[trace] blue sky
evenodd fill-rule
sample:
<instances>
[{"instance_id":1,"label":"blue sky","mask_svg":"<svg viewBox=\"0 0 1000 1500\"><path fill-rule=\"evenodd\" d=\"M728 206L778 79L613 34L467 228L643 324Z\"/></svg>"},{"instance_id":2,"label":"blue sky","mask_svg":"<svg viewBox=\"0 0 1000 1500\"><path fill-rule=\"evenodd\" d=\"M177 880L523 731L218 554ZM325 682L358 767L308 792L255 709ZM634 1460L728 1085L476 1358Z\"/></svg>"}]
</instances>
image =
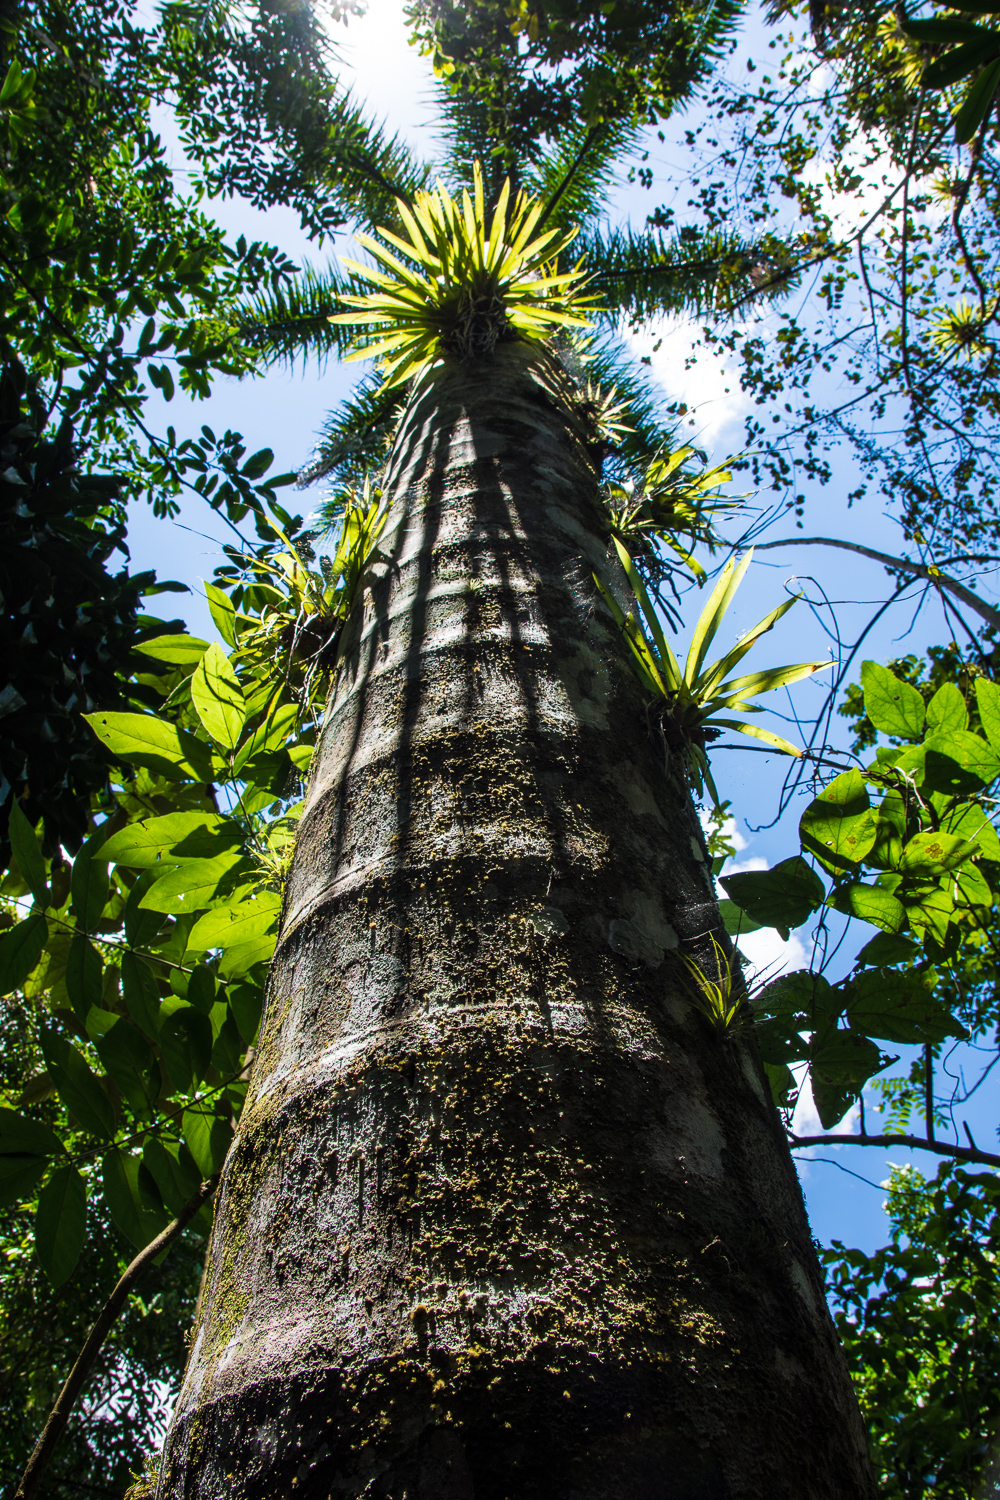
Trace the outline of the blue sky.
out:
<instances>
[{"instance_id":1,"label":"blue sky","mask_svg":"<svg viewBox=\"0 0 1000 1500\"><path fill-rule=\"evenodd\" d=\"M723 646L782 600L786 585L818 604L814 611L802 600L759 648L758 666L829 656L831 611L820 606L824 595L832 602L844 637L850 640L889 591L886 573L874 562L826 549L792 547L758 554L719 638ZM273 448L278 470L298 469L309 456L324 418L349 393L357 368L309 362L294 371L276 370L254 382L218 381L209 402L191 403L178 394L168 408L157 394L149 403L150 421L175 424L181 436L207 422L217 431L229 427L244 433L249 449ZM344 72L353 78L359 97L424 157L434 157L433 90L428 66L407 43L399 0L370 0L368 11L335 32ZM697 327L680 320L645 330L633 340L669 400L684 400L692 410L686 437L708 451L712 464L741 449L747 400L739 388L738 373L696 347ZM835 1238L870 1249L886 1240L880 1183L888 1176L888 1163L909 1160L908 1152L825 1146L798 1160L814 1234L823 1242ZM196 591L188 601L169 595L161 603L184 613L193 632L215 636L198 584L221 562L220 546L227 529L200 501L186 501L176 522L157 521L142 503L132 505L129 538L133 570L154 567L160 578L178 578ZM737 868L765 867L796 851L795 828L807 797L794 802L776 828L769 828L788 761L784 757L721 750L712 761L720 791L736 810ZM803 534L853 538L891 553L902 550L899 528L872 500L862 510L848 510L845 497L856 481L845 460L830 485L810 497ZM623 183L615 198L616 213L640 225L653 205L677 200L680 216L688 170L681 125L661 144L652 136L649 163L657 175L651 192ZM319 251L301 234L295 214L279 208L262 215L240 201L215 201L209 208L229 231L274 242L297 260L324 261L332 246ZM933 596L915 616L913 604L898 606L872 634L863 653L882 660L951 637ZM743 942L749 958L772 972L809 963L809 932L799 931L784 945L775 933L757 933ZM968 1118L981 1144L991 1145L996 1127L996 1096L988 1084ZM793 689L799 713L808 718L824 692L814 680ZM285 502L309 514L323 495L317 488L285 494ZM805 1133L819 1127L807 1098L800 1107L796 1125ZM768 537L790 536L794 523L778 518ZM920 1152L914 1159L931 1174L937 1161ZM759 44L763 30L756 24L749 33L751 50ZM863 197L843 206L846 213L861 211ZM174 150L174 171L185 172L182 155ZM691 621L704 601L691 594ZM791 705L775 694L777 710L788 713ZM767 506L767 498L750 496L748 504Z\"/></svg>"}]
</instances>

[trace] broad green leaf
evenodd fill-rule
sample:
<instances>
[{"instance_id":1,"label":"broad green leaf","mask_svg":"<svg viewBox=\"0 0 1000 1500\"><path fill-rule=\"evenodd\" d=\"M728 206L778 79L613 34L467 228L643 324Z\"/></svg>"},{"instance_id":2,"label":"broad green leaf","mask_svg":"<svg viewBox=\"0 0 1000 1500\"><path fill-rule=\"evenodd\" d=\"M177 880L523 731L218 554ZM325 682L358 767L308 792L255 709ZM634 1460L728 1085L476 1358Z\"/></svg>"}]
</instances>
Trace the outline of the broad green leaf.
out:
<instances>
[{"instance_id":1,"label":"broad green leaf","mask_svg":"<svg viewBox=\"0 0 1000 1500\"><path fill-rule=\"evenodd\" d=\"M916 688L902 681L886 668L873 661L865 661L862 665L861 673L866 713L877 730L895 737L916 739L921 733L924 725L925 712L923 698Z\"/></svg>"},{"instance_id":2,"label":"broad green leaf","mask_svg":"<svg viewBox=\"0 0 1000 1500\"><path fill-rule=\"evenodd\" d=\"M235 748L246 719L246 705L243 693L226 656L214 642L198 664L191 681L191 695L194 706L205 729L216 743L228 751Z\"/></svg>"},{"instance_id":3,"label":"broad green leaf","mask_svg":"<svg viewBox=\"0 0 1000 1500\"><path fill-rule=\"evenodd\" d=\"M50 1127L41 1122L24 1116L9 1108L0 1108L0 1155L23 1154L50 1156L62 1154L64 1147L60 1139Z\"/></svg>"},{"instance_id":4,"label":"broad green leaf","mask_svg":"<svg viewBox=\"0 0 1000 1500\"><path fill-rule=\"evenodd\" d=\"M102 916L109 892L108 861L102 850L103 836L99 833L86 841L74 859L71 878L71 909L78 924L86 932L92 932Z\"/></svg>"},{"instance_id":5,"label":"broad green leaf","mask_svg":"<svg viewBox=\"0 0 1000 1500\"><path fill-rule=\"evenodd\" d=\"M189 1093L204 1077L210 1065L213 1046L212 1028L208 1017L188 1004L182 1003L171 1009L164 1005L159 1035L161 1053L169 1073L174 1092Z\"/></svg>"},{"instance_id":6,"label":"broad green leaf","mask_svg":"<svg viewBox=\"0 0 1000 1500\"><path fill-rule=\"evenodd\" d=\"M233 648L236 644L235 621L235 611L229 596L215 585L205 581L203 586L213 621L226 644Z\"/></svg>"},{"instance_id":7,"label":"broad green leaf","mask_svg":"<svg viewBox=\"0 0 1000 1500\"><path fill-rule=\"evenodd\" d=\"M186 634L166 634L138 644L133 648L155 660L174 665L196 667L209 647L208 642Z\"/></svg>"},{"instance_id":8,"label":"broad green leaf","mask_svg":"<svg viewBox=\"0 0 1000 1500\"><path fill-rule=\"evenodd\" d=\"M779 1108L787 1108L791 1102L791 1096L796 1087L795 1077L790 1068L784 1063L776 1063L764 1062L764 1068L774 1104Z\"/></svg>"},{"instance_id":9,"label":"broad green leaf","mask_svg":"<svg viewBox=\"0 0 1000 1500\"><path fill-rule=\"evenodd\" d=\"M275 930L281 907L281 899L276 893L262 892L254 899L243 901L236 906L213 909L198 920L188 937L188 951L193 953L215 948L226 948L262 938Z\"/></svg>"},{"instance_id":10,"label":"broad green leaf","mask_svg":"<svg viewBox=\"0 0 1000 1500\"><path fill-rule=\"evenodd\" d=\"M969 731L949 730L928 736L924 747L929 761L932 753L954 761L965 772L986 786L1000 775L1000 756L985 739Z\"/></svg>"},{"instance_id":11,"label":"broad green leaf","mask_svg":"<svg viewBox=\"0 0 1000 1500\"><path fill-rule=\"evenodd\" d=\"M860 883L854 883L837 890L830 899L830 904L843 913L854 916L888 932L897 933L905 926L906 914L900 901L888 891L876 886Z\"/></svg>"},{"instance_id":12,"label":"broad green leaf","mask_svg":"<svg viewBox=\"0 0 1000 1500\"><path fill-rule=\"evenodd\" d=\"M112 1150L105 1155L103 1163L103 1185L105 1199L112 1218L120 1232L138 1249L144 1248L167 1224L166 1214L153 1212L143 1201L138 1179L141 1160L138 1156L118 1150Z\"/></svg>"},{"instance_id":13,"label":"broad green leaf","mask_svg":"<svg viewBox=\"0 0 1000 1500\"><path fill-rule=\"evenodd\" d=\"M881 801L876 820L876 838L865 857L866 863L880 869L887 870L896 868L901 856L907 828L907 811L900 792L891 791Z\"/></svg>"},{"instance_id":14,"label":"broad green leaf","mask_svg":"<svg viewBox=\"0 0 1000 1500\"><path fill-rule=\"evenodd\" d=\"M957 868L972 857L976 851L974 846L948 833L927 831L916 834L903 848L899 869L904 875L926 879L932 879Z\"/></svg>"},{"instance_id":15,"label":"broad green leaf","mask_svg":"<svg viewBox=\"0 0 1000 1500\"><path fill-rule=\"evenodd\" d=\"M177 1217L198 1190L202 1179L201 1174L186 1145L164 1141L155 1135L147 1137L143 1152L143 1161L153 1178L168 1209Z\"/></svg>"},{"instance_id":16,"label":"broad green leaf","mask_svg":"<svg viewBox=\"0 0 1000 1500\"><path fill-rule=\"evenodd\" d=\"M943 827L946 832L976 845L981 855L993 862L1000 864L1000 840L984 809L975 803L964 803L953 809L944 821Z\"/></svg>"},{"instance_id":17,"label":"broad green leaf","mask_svg":"<svg viewBox=\"0 0 1000 1500\"><path fill-rule=\"evenodd\" d=\"M154 716L131 713L95 713L83 715L94 731L109 747L113 753L133 765L148 768L169 779L182 781L191 780L206 783L212 779L212 759L209 747L192 735Z\"/></svg>"},{"instance_id":18,"label":"broad green leaf","mask_svg":"<svg viewBox=\"0 0 1000 1500\"><path fill-rule=\"evenodd\" d=\"M195 967L189 976L187 988L187 1001L203 1014L209 1014L216 1002L216 982L214 972L206 965L202 964Z\"/></svg>"},{"instance_id":19,"label":"broad green leaf","mask_svg":"<svg viewBox=\"0 0 1000 1500\"><path fill-rule=\"evenodd\" d=\"M234 759L234 770L237 775L248 761L260 754L268 753L285 747L287 740L294 734L300 715L300 709L295 705L281 705L249 736L239 748Z\"/></svg>"},{"instance_id":20,"label":"broad green leaf","mask_svg":"<svg viewBox=\"0 0 1000 1500\"><path fill-rule=\"evenodd\" d=\"M249 940L227 946L220 955L219 970L224 978L231 981L242 978L251 972L257 965L268 963L272 958L276 944L277 936L276 930Z\"/></svg>"},{"instance_id":21,"label":"broad green leaf","mask_svg":"<svg viewBox=\"0 0 1000 1500\"><path fill-rule=\"evenodd\" d=\"M717 903L726 931L730 937L736 938L762 929L761 924L754 921L733 901L723 897Z\"/></svg>"},{"instance_id":22,"label":"broad green leaf","mask_svg":"<svg viewBox=\"0 0 1000 1500\"><path fill-rule=\"evenodd\" d=\"M77 1264L84 1245L87 1195L84 1179L75 1168L66 1165L55 1172L42 1190L35 1218L35 1247L39 1262L53 1286L61 1286L71 1275Z\"/></svg>"},{"instance_id":23,"label":"broad green leaf","mask_svg":"<svg viewBox=\"0 0 1000 1500\"><path fill-rule=\"evenodd\" d=\"M49 1071L61 1100L86 1131L107 1139L113 1138L115 1129L114 1111L108 1095L80 1052L63 1036L44 1027L40 1031L41 1048Z\"/></svg>"},{"instance_id":24,"label":"broad green leaf","mask_svg":"<svg viewBox=\"0 0 1000 1500\"><path fill-rule=\"evenodd\" d=\"M263 1003L263 986L248 981L229 985L228 992L229 1005L243 1039L247 1045L254 1045L259 1027Z\"/></svg>"},{"instance_id":25,"label":"broad green leaf","mask_svg":"<svg viewBox=\"0 0 1000 1500\"><path fill-rule=\"evenodd\" d=\"M814 1100L824 1130L836 1126L860 1095L866 1081L890 1062L870 1039L851 1031L832 1029L813 1036L810 1046L810 1077Z\"/></svg>"},{"instance_id":26,"label":"broad green leaf","mask_svg":"<svg viewBox=\"0 0 1000 1500\"><path fill-rule=\"evenodd\" d=\"M959 905L966 905L976 907L991 907L995 900L994 893L982 873L973 862L968 862L960 867L956 873L958 889L957 901Z\"/></svg>"},{"instance_id":27,"label":"broad green leaf","mask_svg":"<svg viewBox=\"0 0 1000 1500\"><path fill-rule=\"evenodd\" d=\"M229 1122L206 1110L192 1109L183 1112L183 1133L185 1142L197 1166L205 1179L221 1168L232 1140L232 1131Z\"/></svg>"},{"instance_id":28,"label":"broad green leaf","mask_svg":"<svg viewBox=\"0 0 1000 1500\"><path fill-rule=\"evenodd\" d=\"M87 1031L107 1072L134 1110L141 1115L148 1115L150 1093L142 1077L153 1061L153 1054L149 1045L125 1017L94 1007L87 1017Z\"/></svg>"},{"instance_id":29,"label":"broad green leaf","mask_svg":"<svg viewBox=\"0 0 1000 1500\"><path fill-rule=\"evenodd\" d=\"M738 873L723 878L719 881L733 901L761 925L775 927L786 936L791 929L800 926L823 901L826 893L821 880L800 856L793 856L769 870Z\"/></svg>"},{"instance_id":30,"label":"broad green leaf","mask_svg":"<svg viewBox=\"0 0 1000 1500\"><path fill-rule=\"evenodd\" d=\"M922 1044L942 1041L950 1036L965 1037L969 1034L953 1018L945 1006L935 999L928 978L914 971L902 972L886 969L867 969L845 986L848 1014L853 1029L862 1034L901 1044Z\"/></svg>"},{"instance_id":31,"label":"broad green leaf","mask_svg":"<svg viewBox=\"0 0 1000 1500\"><path fill-rule=\"evenodd\" d=\"M123 921L126 938L129 944L141 948L147 948L158 944L165 920L163 915L141 907L140 903L144 895L156 881L162 867L154 867L141 870L128 895L123 914Z\"/></svg>"},{"instance_id":32,"label":"broad green leaf","mask_svg":"<svg viewBox=\"0 0 1000 1500\"><path fill-rule=\"evenodd\" d=\"M48 1164L46 1158L35 1155L0 1155L0 1209L29 1198Z\"/></svg>"},{"instance_id":33,"label":"broad green leaf","mask_svg":"<svg viewBox=\"0 0 1000 1500\"><path fill-rule=\"evenodd\" d=\"M935 693L927 706L926 715L926 724L928 732L935 732L941 730L966 730L968 726L968 711L961 692L955 683L946 682Z\"/></svg>"},{"instance_id":34,"label":"broad green leaf","mask_svg":"<svg viewBox=\"0 0 1000 1500\"><path fill-rule=\"evenodd\" d=\"M28 976L37 965L42 955L48 933L48 926L44 916L37 912L30 915L4 934L0 940L0 995L6 996L21 988Z\"/></svg>"},{"instance_id":35,"label":"broad green leaf","mask_svg":"<svg viewBox=\"0 0 1000 1500\"><path fill-rule=\"evenodd\" d=\"M992 107L997 88L1000 83L1000 60L989 63L971 85L955 117L955 138L958 143L967 143L971 141Z\"/></svg>"},{"instance_id":36,"label":"broad green leaf","mask_svg":"<svg viewBox=\"0 0 1000 1500\"><path fill-rule=\"evenodd\" d=\"M158 1036L160 1003L158 981L147 965L135 953L127 952L123 955L121 969L123 996L130 1015L147 1037L154 1039Z\"/></svg>"},{"instance_id":37,"label":"broad green leaf","mask_svg":"<svg viewBox=\"0 0 1000 1500\"><path fill-rule=\"evenodd\" d=\"M920 941L926 942L931 938L942 945L947 941L949 925L957 913L951 890L940 887L917 894L906 901L906 912L911 928Z\"/></svg>"},{"instance_id":38,"label":"broad green leaf","mask_svg":"<svg viewBox=\"0 0 1000 1500\"><path fill-rule=\"evenodd\" d=\"M66 987L73 1010L81 1021L85 1021L88 1012L92 1006L100 1006L102 995L103 963L100 955L91 942L82 933L76 932L71 940L65 976Z\"/></svg>"},{"instance_id":39,"label":"broad green leaf","mask_svg":"<svg viewBox=\"0 0 1000 1500\"><path fill-rule=\"evenodd\" d=\"M918 945L910 938L904 935L886 932L881 932L869 941L857 955L856 963L860 964L878 966L894 964L912 960L919 952Z\"/></svg>"},{"instance_id":40,"label":"broad green leaf","mask_svg":"<svg viewBox=\"0 0 1000 1500\"><path fill-rule=\"evenodd\" d=\"M244 1046L235 1019L228 1015L228 1008L225 1006L215 1007L227 1012L226 1018L215 1041L211 1057L211 1065L225 1077L234 1075L239 1069L244 1050Z\"/></svg>"},{"instance_id":41,"label":"broad green leaf","mask_svg":"<svg viewBox=\"0 0 1000 1500\"><path fill-rule=\"evenodd\" d=\"M162 865L176 865L188 860L212 858L241 845L244 831L235 819L214 813L194 812L178 812L143 819L128 825L112 836L103 847L106 857L129 867L144 869Z\"/></svg>"},{"instance_id":42,"label":"broad green leaf","mask_svg":"<svg viewBox=\"0 0 1000 1500\"><path fill-rule=\"evenodd\" d=\"M974 682L978 709L983 728L993 748L1000 754L1000 686L984 677L977 677Z\"/></svg>"},{"instance_id":43,"label":"broad green leaf","mask_svg":"<svg viewBox=\"0 0 1000 1500\"><path fill-rule=\"evenodd\" d=\"M201 911L215 900L221 887L239 875L251 873L253 866L239 851L231 851L211 859L187 860L166 870L140 900L143 907L166 913L176 913Z\"/></svg>"},{"instance_id":44,"label":"broad green leaf","mask_svg":"<svg viewBox=\"0 0 1000 1500\"><path fill-rule=\"evenodd\" d=\"M17 862L19 872L31 891L37 905L42 908L49 906L49 895L46 881L44 858L33 828L24 813L18 800L15 796L11 802L8 831L14 857Z\"/></svg>"},{"instance_id":45,"label":"broad green leaf","mask_svg":"<svg viewBox=\"0 0 1000 1500\"><path fill-rule=\"evenodd\" d=\"M853 769L838 776L807 808L800 821L800 835L804 846L837 869L861 862L875 842L877 827L875 818L871 812L868 792L860 772Z\"/></svg>"}]
</instances>

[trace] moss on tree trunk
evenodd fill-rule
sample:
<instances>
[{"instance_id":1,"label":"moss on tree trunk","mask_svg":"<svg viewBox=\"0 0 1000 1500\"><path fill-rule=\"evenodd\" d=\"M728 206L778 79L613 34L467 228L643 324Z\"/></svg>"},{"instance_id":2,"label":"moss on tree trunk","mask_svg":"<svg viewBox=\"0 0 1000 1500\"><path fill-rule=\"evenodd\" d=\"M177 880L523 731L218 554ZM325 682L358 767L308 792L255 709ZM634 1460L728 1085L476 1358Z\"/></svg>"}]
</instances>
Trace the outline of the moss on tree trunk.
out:
<instances>
[{"instance_id":1,"label":"moss on tree trunk","mask_svg":"<svg viewBox=\"0 0 1000 1500\"><path fill-rule=\"evenodd\" d=\"M525 346L507 344L478 371L445 366L415 389L388 463L390 567L369 600L316 757L247 1107L224 1172L201 1315L164 1462L160 1497L361 1496L413 1500L845 1500L875 1495L860 1420L830 1320L794 1169L749 1035L720 1039L693 1007L678 947L710 964L708 932L720 929L700 828L678 764L666 769L621 639L591 586L591 569L611 574L594 470L555 393L559 373Z\"/></svg>"}]
</instances>

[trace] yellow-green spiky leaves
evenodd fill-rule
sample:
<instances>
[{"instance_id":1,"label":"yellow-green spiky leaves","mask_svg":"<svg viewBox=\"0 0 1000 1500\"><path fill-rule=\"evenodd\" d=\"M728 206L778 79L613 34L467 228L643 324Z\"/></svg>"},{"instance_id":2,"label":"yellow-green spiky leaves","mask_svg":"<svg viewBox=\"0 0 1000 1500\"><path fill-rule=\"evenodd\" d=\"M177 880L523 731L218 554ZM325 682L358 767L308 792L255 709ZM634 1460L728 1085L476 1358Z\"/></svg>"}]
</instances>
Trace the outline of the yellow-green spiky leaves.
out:
<instances>
[{"instance_id":1,"label":"yellow-green spiky leaves","mask_svg":"<svg viewBox=\"0 0 1000 1500\"><path fill-rule=\"evenodd\" d=\"M474 164L474 194L463 191L460 203L438 182L435 192L419 194L412 209L397 199L399 214L409 239L379 227L382 242L362 233L355 238L386 270L375 269L345 258L347 269L376 289L364 295L345 295L340 300L354 311L333 315L331 322L358 326L364 330L349 359L378 357L387 383L397 386L449 351L465 359L489 357L497 342L509 339L538 340L560 327L586 327L593 300L582 295L585 277L578 264L568 271L557 270L557 260L574 237L554 228L536 233L544 205L519 193L511 202L510 181L505 183L488 225L479 162Z\"/></svg>"}]
</instances>

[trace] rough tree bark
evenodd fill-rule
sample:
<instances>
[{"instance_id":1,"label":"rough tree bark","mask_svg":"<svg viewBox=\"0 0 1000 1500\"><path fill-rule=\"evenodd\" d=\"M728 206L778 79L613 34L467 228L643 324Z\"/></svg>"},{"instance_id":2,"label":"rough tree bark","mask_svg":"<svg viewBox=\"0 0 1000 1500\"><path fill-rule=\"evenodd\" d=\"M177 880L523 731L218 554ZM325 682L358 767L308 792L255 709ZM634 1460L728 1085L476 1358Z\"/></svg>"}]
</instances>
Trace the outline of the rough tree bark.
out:
<instances>
[{"instance_id":1,"label":"rough tree bark","mask_svg":"<svg viewBox=\"0 0 1000 1500\"><path fill-rule=\"evenodd\" d=\"M371 600L317 751L246 1111L223 1173L203 1305L160 1477L160 1500L354 1496L399 1500L839 1500L874 1496L864 1434L829 1316L795 1173L750 1035L720 1038L693 1007L678 945L709 966L707 932L720 929L701 832L678 765L666 766L618 633L591 586L590 570L610 572L593 465L557 397L553 365L524 345L507 344L478 372L449 366L418 384L387 468L394 509L383 543L393 562Z\"/></svg>"}]
</instances>

